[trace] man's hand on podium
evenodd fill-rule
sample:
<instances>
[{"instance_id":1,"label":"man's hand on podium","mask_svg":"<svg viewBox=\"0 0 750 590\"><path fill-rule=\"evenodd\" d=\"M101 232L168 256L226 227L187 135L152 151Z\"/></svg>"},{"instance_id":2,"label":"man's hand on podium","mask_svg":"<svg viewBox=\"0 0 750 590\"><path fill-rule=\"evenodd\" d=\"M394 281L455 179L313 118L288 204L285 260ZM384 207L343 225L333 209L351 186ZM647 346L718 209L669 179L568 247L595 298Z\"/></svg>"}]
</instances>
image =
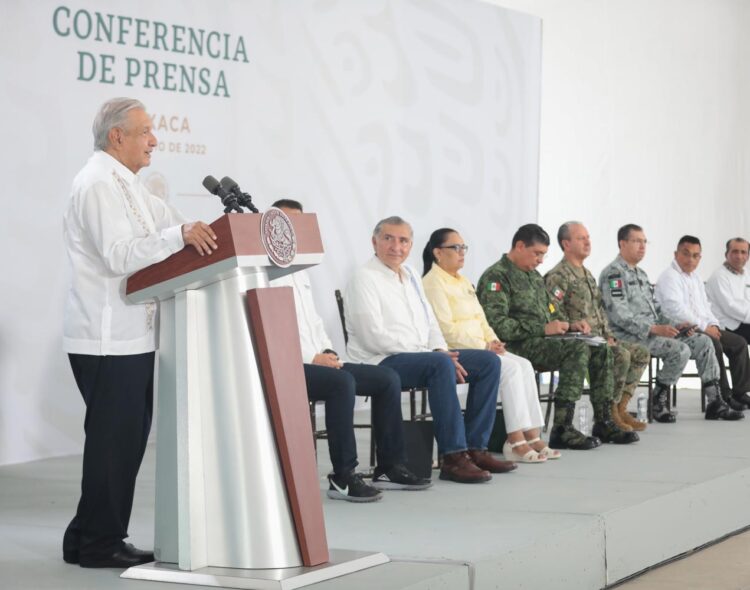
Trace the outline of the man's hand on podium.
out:
<instances>
[{"instance_id":1,"label":"man's hand on podium","mask_svg":"<svg viewBox=\"0 0 750 590\"><path fill-rule=\"evenodd\" d=\"M218 248L216 242L217 236L209 225L201 221L190 223L182 225L182 234L185 245L193 246L200 255L208 254L212 254L212 251Z\"/></svg>"}]
</instances>

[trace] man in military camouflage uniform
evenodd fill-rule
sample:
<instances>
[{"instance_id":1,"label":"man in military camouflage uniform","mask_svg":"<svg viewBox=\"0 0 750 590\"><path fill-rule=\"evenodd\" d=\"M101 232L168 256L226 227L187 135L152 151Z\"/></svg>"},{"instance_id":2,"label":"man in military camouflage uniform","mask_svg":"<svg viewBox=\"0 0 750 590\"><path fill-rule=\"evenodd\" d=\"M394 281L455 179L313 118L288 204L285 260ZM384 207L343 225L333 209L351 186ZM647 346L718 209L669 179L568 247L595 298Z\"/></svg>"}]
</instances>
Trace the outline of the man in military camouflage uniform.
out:
<instances>
[{"instance_id":1,"label":"man in military camouflage uniform","mask_svg":"<svg viewBox=\"0 0 750 590\"><path fill-rule=\"evenodd\" d=\"M646 424L635 419L627 412L627 406L650 359L648 348L636 343L616 340L609 327L600 292L595 279L582 262L591 254L591 244L588 230L579 222L571 221L560 226L557 238L564 255L561 261L545 275L545 282L549 292L557 302L560 313L570 322L581 322L584 333L606 338L613 355L614 393L612 407L612 419L621 430L645 430Z\"/></svg>"},{"instance_id":2,"label":"man in military camouflage uniform","mask_svg":"<svg viewBox=\"0 0 750 590\"><path fill-rule=\"evenodd\" d=\"M506 344L507 349L530 360L537 370L559 370L560 376L556 394L554 423L549 442L552 448L588 449L598 447L601 441L625 444L639 440L636 432L623 432L611 421L610 410L613 387L612 354L608 346L590 347L581 341L549 338L565 334L569 330L580 330L581 326L577 321L571 324L564 320L546 290L543 278L535 269L542 261L549 245L549 237L541 227L535 224L528 224L520 227L513 238L511 251L484 272L477 285L477 293L491 327ZM592 437L587 437L572 426L576 400L580 398L587 369L591 386L591 399L595 415Z\"/></svg>"},{"instance_id":3,"label":"man in military camouflage uniform","mask_svg":"<svg viewBox=\"0 0 750 590\"><path fill-rule=\"evenodd\" d=\"M641 227L630 223L618 229L618 244L620 253L616 259L600 273L599 283L612 332L619 339L646 345L652 355L662 358L663 364L656 377L656 384L653 394L653 415L658 422L672 423L677 419L668 407L669 388L676 383L689 359L695 359L708 403L706 418L734 420L743 418L743 414L728 407L719 394L719 369L710 338L703 334L696 333L687 322L679 323L664 315L654 297L653 288L646 273L637 266L645 255L647 240Z\"/></svg>"}]
</instances>

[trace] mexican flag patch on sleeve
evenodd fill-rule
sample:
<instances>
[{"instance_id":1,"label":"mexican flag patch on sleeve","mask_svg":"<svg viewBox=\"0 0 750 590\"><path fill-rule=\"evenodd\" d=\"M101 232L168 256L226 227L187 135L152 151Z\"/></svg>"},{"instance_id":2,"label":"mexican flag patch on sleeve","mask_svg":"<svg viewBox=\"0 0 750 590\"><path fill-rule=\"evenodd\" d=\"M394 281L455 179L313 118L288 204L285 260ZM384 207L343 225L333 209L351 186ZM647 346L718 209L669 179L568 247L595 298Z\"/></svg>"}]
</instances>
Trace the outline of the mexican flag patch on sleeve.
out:
<instances>
[{"instance_id":1,"label":"mexican flag patch on sleeve","mask_svg":"<svg viewBox=\"0 0 750 590\"><path fill-rule=\"evenodd\" d=\"M560 301L564 298L564 291L558 287L555 287L552 293L554 297Z\"/></svg>"},{"instance_id":2,"label":"mexican flag patch on sleeve","mask_svg":"<svg viewBox=\"0 0 750 590\"><path fill-rule=\"evenodd\" d=\"M612 289L621 289L623 286L623 281L620 279L613 279L609 280L609 287Z\"/></svg>"},{"instance_id":3,"label":"mexican flag patch on sleeve","mask_svg":"<svg viewBox=\"0 0 750 590\"><path fill-rule=\"evenodd\" d=\"M501 284L498 282L489 282L487 286L487 290L491 292L500 292L502 289Z\"/></svg>"}]
</instances>

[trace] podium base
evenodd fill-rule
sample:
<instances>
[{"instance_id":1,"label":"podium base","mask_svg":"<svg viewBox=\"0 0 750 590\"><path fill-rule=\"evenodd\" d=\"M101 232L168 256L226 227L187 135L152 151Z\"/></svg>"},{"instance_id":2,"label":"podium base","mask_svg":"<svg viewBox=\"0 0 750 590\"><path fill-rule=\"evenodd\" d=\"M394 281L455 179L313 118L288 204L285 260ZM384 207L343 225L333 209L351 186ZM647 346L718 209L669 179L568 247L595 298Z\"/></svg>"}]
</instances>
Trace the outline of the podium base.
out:
<instances>
[{"instance_id":1,"label":"podium base","mask_svg":"<svg viewBox=\"0 0 750 590\"><path fill-rule=\"evenodd\" d=\"M129 568L120 576L124 578L167 582L215 587L255 590L292 590L389 562L390 560L385 554L349 550L331 549L329 562L313 567L298 567L275 569L250 569L207 567L191 571L180 570L174 563L154 562Z\"/></svg>"}]
</instances>

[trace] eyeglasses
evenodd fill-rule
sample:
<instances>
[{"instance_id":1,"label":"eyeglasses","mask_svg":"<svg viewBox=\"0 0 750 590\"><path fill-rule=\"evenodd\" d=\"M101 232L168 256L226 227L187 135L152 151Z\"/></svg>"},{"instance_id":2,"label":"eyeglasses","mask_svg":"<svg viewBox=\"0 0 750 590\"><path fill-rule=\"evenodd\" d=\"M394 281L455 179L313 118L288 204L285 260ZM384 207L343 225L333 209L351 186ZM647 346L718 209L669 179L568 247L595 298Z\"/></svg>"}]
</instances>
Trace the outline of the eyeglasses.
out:
<instances>
[{"instance_id":1,"label":"eyeglasses","mask_svg":"<svg viewBox=\"0 0 750 590\"><path fill-rule=\"evenodd\" d=\"M454 244L450 245L447 245L438 247L441 249L451 249L455 251L457 253L464 252L468 251L469 247L468 245L464 244Z\"/></svg>"}]
</instances>

